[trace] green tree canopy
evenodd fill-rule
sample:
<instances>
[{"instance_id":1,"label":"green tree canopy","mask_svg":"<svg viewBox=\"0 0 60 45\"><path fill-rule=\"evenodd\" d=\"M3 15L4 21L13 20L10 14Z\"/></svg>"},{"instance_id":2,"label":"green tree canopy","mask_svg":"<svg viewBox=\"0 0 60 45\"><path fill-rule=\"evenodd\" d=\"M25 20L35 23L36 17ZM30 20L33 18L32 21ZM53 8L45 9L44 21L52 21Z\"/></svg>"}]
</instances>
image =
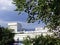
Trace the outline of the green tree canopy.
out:
<instances>
[{"instance_id":1,"label":"green tree canopy","mask_svg":"<svg viewBox=\"0 0 60 45\"><path fill-rule=\"evenodd\" d=\"M15 11L19 11L19 13L22 11L26 11L24 12L28 13L28 22L34 22L38 20L40 21L38 22L43 21L46 25L46 26L52 30L57 30L57 27L60 26L60 0L13 0L14 5L15 3L16 9Z\"/></svg>"},{"instance_id":2,"label":"green tree canopy","mask_svg":"<svg viewBox=\"0 0 60 45\"><path fill-rule=\"evenodd\" d=\"M1 27L0 28L0 45L9 45L9 44L14 42L14 40L13 37L14 39L14 35L15 34L11 33L11 30L7 28Z\"/></svg>"},{"instance_id":3,"label":"green tree canopy","mask_svg":"<svg viewBox=\"0 0 60 45\"><path fill-rule=\"evenodd\" d=\"M55 38L52 36L48 36L50 35L45 36L41 35L42 36L37 36L34 38L28 38L27 36L27 38L23 40L23 44L26 45L60 45L60 38Z\"/></svg>"}]
</instances>

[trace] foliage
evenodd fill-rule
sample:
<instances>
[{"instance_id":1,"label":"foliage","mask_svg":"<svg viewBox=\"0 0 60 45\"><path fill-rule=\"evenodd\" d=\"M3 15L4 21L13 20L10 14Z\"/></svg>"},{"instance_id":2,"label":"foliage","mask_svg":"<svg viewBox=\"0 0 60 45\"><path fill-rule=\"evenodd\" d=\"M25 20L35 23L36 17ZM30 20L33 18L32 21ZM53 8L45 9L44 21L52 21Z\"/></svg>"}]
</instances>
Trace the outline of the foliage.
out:
<instances>
[{"instance_id":1,"label":"foliage","mask_svg":"<svg viewBox=\"0 0 60 45\"><path fill-rule=\"evenodd\" d=\"M18 12L25 11L27 14L28 12L28 22L34 22L38 20L40 21L38 22L43 21L46 25L46 26L52 30L58 30L56 29L59 25L60 27L60 0L13 0L14 5L15 3L16 9L15 11L20 11Z\"/></svg>"},{"instance_id":2,"label":"foliage","mask_svg":"<svg viewBox=\"0 0 60 45\"><path fill-rule=\"evenodd\" d=\"M15 34L11 33L11 30L7 28L1 27L0 28L0 45L10 45L8 44L13 43L14 39L13 40L14 35Z\"/></svg>"},{"instance_id":3,"label":"foliage","mask_svg":"<svg viewBox=\"0 0 60 45\"><path fill-rule=\"evenodd\" d=\"M31 45L30 39L28 39L26 38L23 42L24 45Z\"/></svg>"},{"instance_id":4,"label":"foliage","mask_svg":"<svg viewBox=\"0 0 60 45\"><path fill-rule=\"evenodd\" d=\"M45 36L41 35L42 36L36 36L35 38L31 38L27 39L29 38L24 39L23 44L25 45L60 45L60 38L55 38L51 36L47 36L49 35ZM30 44L28 44L28 43L29 43Z\"/></svg>"},{"instance_id":5,"label":"foliage","mask_svg":"<svg viewBox=\"0 0 60 45\"><path fill-rule=\"evenodd\" d=\"M38 20L40 21L38 22L43 21L47 26L47 27L51 29L52 31L52 29L56 30L57 27L60 26L60 0L13 0L13 2L16 6L17 7L15 11L20 11L18 12L25 11L27 14L28 12L28 22L34 22Z\"/></svg>"}]
</instances>

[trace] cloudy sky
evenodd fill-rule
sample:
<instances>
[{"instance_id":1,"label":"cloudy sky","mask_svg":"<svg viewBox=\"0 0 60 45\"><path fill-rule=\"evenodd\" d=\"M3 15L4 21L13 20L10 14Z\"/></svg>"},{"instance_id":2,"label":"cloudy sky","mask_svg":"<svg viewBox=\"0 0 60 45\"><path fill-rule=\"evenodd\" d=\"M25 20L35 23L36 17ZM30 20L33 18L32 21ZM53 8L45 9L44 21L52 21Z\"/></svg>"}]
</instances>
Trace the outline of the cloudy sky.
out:
<instances>
[{"instance_id":1,"label":"cloudy sky","mask_svg":"<svg viewBox=\"0 0 60 45\"><path fill-rule=\"evenodd\" d=\"M19 15L17 14L19 13L14 11L16 7L12 4L12 0L0 0L0 25L5 26L7 26L7 23L10 22L17 22L17 21L21 22L21 23L24 28L29 28L27 29L31 28L30 29L37 27L43 27L44 24L41 22L39 25L38 22L32 23L27 23L27 20L26 22L28 15L27 17L27 13L23 12Z\"/></svg>"}]
</instances>

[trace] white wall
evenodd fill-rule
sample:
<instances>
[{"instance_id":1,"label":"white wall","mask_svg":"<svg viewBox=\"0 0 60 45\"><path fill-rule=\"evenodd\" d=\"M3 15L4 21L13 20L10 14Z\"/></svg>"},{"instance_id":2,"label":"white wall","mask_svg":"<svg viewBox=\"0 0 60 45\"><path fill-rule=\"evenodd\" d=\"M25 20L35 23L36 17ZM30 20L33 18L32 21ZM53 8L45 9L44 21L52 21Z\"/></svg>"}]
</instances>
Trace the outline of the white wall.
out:
<instances>
[{"instance_id":1,"label":"white wall","mask_svg":"<svg viewBox=\"0 0 60 45\"><path fill-rule=\"evenodd\" d=\"M18 38L20 41L24 41L22 40L28 36L32 38L36 38L34 37L42 34L45 36L48 34L49 35L53 35L53 33L48 32L46 33L31 33L19 34L15 34L14 40L17 41Z\"/></svg>"},{"instance_id":2,"label":"white wall","mask_svg":"<svg viewBox=\"0 0 60 45\"><path fill-rule=\"evenodd\" d=\"M18 32L22 31L22 25L19 23L15 22L12 22L8 23L8 28L13 29L14 29L13 33L20 33Z\"/></svg>"}]
</instances>

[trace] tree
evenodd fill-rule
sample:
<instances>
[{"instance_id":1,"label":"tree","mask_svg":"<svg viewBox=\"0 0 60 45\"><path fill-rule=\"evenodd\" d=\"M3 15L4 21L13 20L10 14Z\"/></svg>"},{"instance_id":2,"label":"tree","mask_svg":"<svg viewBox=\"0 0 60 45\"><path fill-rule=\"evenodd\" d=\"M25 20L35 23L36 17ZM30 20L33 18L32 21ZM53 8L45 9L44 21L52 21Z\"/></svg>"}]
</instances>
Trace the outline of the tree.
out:
<instances>
[{"instance_id":1,"label":"tree","mask_svg":"<svg viewBox=\"0 0 60 45\"><path fill-rule=\"evenodd\" d=\"M13 40L14 37L14 35L15 34L11 33L10 29L2 27L0 27L0 45L9 45L14 42L14 38Z\"/></svg>"},{"instance_id":2,"label":"tree","mask_svg":"<svg viewBox=\"0 0 60 45\"><path fill-rule=\"evenodd\" d=\"M45 36L41 35L42 36L37 36L34 38L28 38L30 39L27 38L23 40L23 44L26 45L32 45L30 44L35 45L60 45L60 38L55 38L52 36L48 36L50 35Z\"/></svg>"},{"instance_id":3,"label":"tree","mask_svg":"<svg viewBox=\"0 0 60 45\"><path fill-rule=\"evenodd\" d=\"M34 22L38 20L40 21L38 22L43 21L43 23L45 23L47 27L51 30L57 30L58 27L60 27L60 0L13 0L14 5L15 3L16 9L17 10L14 10L19 12L19 15L22 11L26 11L24 12L28 13L28 22Z\"/></svg>"}]
</instances>

